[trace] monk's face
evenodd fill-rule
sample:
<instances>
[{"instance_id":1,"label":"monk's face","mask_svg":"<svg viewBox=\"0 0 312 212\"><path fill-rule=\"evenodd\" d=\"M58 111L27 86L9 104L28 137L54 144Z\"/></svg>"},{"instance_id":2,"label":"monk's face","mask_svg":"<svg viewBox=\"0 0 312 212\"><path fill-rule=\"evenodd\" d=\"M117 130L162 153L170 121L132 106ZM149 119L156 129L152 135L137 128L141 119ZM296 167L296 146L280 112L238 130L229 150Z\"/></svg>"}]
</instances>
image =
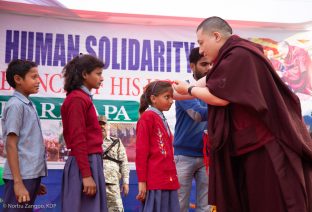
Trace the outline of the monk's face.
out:
<instances>
[{"instance_id":1,"label":"monk's face","mask_svg":"<svg viewBox=\"0 0 312 212\"><path fill-rule=\"evenodd\" d=\"M220 40L219 33L215 32L210 33L202 31L204 30L202 29L201 29L197 31L197 38L199 46L199 53L204 55L207 58L209 63L213 63L214 61L217 57L219 50L221 47L219 42Z\"/></svg>"}]
</instances>

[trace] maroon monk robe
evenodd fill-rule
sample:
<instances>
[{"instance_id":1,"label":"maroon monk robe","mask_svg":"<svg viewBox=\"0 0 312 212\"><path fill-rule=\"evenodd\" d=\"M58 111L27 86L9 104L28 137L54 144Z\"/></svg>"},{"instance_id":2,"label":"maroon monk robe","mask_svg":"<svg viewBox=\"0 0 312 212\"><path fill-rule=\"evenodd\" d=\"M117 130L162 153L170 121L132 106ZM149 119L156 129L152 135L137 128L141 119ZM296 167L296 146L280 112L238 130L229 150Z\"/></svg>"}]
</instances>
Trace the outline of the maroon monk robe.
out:
<instances>
[{"instance_id":1,"label":"maroon monk robe","mask_svg":"<svg viewBox=\"0 0 312 212\"><path fill-rule=\"evenodd\" d=\"M255 212L263 210L266 206L257 208L263 201L267 206L268 210L293 212L297 211L306 212L312 211L311 203L312 199L312 141L302 120L300 104L298 97L292 93L275 72L270 62L264 55L261 46L235 36L231 36L222 47L212 69L207 76L207 86L212 94L222 99L229 101L229 105L224 107L209 105L208 130L212 147L210 157L209 182L209 203L217 206L217 212L242 212L246 211ZM248 114L260 120L252 126L262 130L264 141L254 133L255 130L246 128L241 130L234 124L237 120L237 111L239 107L246 109L246 113L241 110L241 114ZM263 172L257 173L257 168ZM244 146L240 150L237 146ZM273 207L269 206L271 200ZM269 183L266 179L272 179ZM259 193L257 197L257 189L259 189Z\"/></svg>"}]
</instances>

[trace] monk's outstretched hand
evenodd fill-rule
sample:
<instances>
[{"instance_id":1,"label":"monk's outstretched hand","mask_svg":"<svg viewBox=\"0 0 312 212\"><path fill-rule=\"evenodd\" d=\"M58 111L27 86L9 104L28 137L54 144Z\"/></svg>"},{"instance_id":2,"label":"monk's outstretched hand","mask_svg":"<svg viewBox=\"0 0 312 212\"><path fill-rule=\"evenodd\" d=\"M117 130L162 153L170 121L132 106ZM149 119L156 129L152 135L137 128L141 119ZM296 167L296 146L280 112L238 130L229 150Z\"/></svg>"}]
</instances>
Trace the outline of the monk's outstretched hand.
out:
<instances>
[{"instance_id":1,"label":"monk's outstretched hand","mask_svg":"<svg viewBox=\"0 0 312 212\"><path fill-rule=\"evenodd\" d=\"M186 81L175 80L173 84L173 87L176 92L182 95L187 95L188 93L188 91L189 83L185 82Z\"/></svg>"}]
</instances>

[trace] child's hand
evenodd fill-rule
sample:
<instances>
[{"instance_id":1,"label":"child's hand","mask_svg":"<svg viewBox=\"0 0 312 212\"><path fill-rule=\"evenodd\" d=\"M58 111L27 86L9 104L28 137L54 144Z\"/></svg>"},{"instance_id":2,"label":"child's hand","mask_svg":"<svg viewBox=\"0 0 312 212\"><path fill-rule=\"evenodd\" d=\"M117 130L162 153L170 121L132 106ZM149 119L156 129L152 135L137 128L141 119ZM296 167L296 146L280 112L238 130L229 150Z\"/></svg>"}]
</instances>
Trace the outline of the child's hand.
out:
<instances>
[{"instance_id":1,"label":"child's hand","mask_svg":"<svg viewBox=\"0 0 312 212\"><path fill-rule=\"evenodd\" d=\"M91 176L89 177L82 178L83 186L83 193L84 193L89 196L94 196L96 193L96 185L92 177Z\"/></svg>"},{"instance_id":2,"label":"child's hand","mask_svg":"<svg viewBox=\"0 0 312 212\"><path fill-rule=\"evenodd\" d=\"M45 186L46 185L40 184L40 186L37 192L38 195L45 195L47 192L47 190Z\"/></svg>"},{"instance_id":3,"label":"child's hand","mask_svg":"<svg viewBox=\"0 0 312 212\"><path fill-rule=\"evenodd\" d=\"M14 192L16 196L18 202L21 203L29 202L30 200L29 192L28 191L24 185L22 181L18 182L15 182L14 185Z\"/></svg>"},{"instance_id":4,"label":"child's hand","mask_svg":"<svg viewBox=\"0 0 312 212\"><path fill-rule=\"evenodd\" d=\"M138 196L137 194L136 199L140 201L144 201L146 197L146 182L139 182L138 185Z\"/></svg>"},{"instance_id":5,"label":"child's hand","mask_svg":"<svg viewBox=\"0 0 312 212\"><path fill-rule=\"evenodd\" d=\"M123 191L125 197L126 196L127 196L129 192L129 185L127 184L123 184L121 190L122 193Z\"/></svg>"}]
</instances>

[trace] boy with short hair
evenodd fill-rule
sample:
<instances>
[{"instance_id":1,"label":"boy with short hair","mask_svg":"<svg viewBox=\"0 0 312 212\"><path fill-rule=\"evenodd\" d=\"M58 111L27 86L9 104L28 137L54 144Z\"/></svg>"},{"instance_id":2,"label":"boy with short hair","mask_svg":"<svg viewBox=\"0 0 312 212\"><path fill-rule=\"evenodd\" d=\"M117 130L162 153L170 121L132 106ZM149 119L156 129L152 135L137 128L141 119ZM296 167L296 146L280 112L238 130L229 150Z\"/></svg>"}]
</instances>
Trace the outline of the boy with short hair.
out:
<instances>
[{"instance_id":1,"label":"boy with short hair","mask_svg":"<svg viewBox=\"0 0 312 212\"><path fill-rule=\"evenodd\" d=\"M6 72L6 77L9 85L15 89L13 95L5 105L2 116L2 134L7 156L4 166L3 178L5 181L4 196L3 200L4 204L16 206L18 204L24 204L33 205L35 201L37 194L41 195L46 194L46 190L45 186L41 184L41 177L47 176L47 169L44 142L38 115L34 105L29 98L30 94L38 93L40 83L37 65L30 61L17 59L10 62ZM3 211L9 211L13 208L7 207ZM33 210L24 208L20 211L31 211Z\"/></svg>"},{"instance_id":2,"label":"boy with short hair","mask_svg":"<svg viewBox=\"0 0 312 212\"><path fill-rule=\"evenodd\" d=\"M98 117L99 123L101 127L103 136L103 162L104 172L106 184L106 191L108 211L111 212L120 212L124 211L124 210L120 193L120 189L119 180L122 179L122 191L125 196L128 195L129 189L129 172L128 161L126 153L125 148L120 138L116 138L109 135L108 125L106 116L100 115Z\"/></svg>"}]
</instances>

